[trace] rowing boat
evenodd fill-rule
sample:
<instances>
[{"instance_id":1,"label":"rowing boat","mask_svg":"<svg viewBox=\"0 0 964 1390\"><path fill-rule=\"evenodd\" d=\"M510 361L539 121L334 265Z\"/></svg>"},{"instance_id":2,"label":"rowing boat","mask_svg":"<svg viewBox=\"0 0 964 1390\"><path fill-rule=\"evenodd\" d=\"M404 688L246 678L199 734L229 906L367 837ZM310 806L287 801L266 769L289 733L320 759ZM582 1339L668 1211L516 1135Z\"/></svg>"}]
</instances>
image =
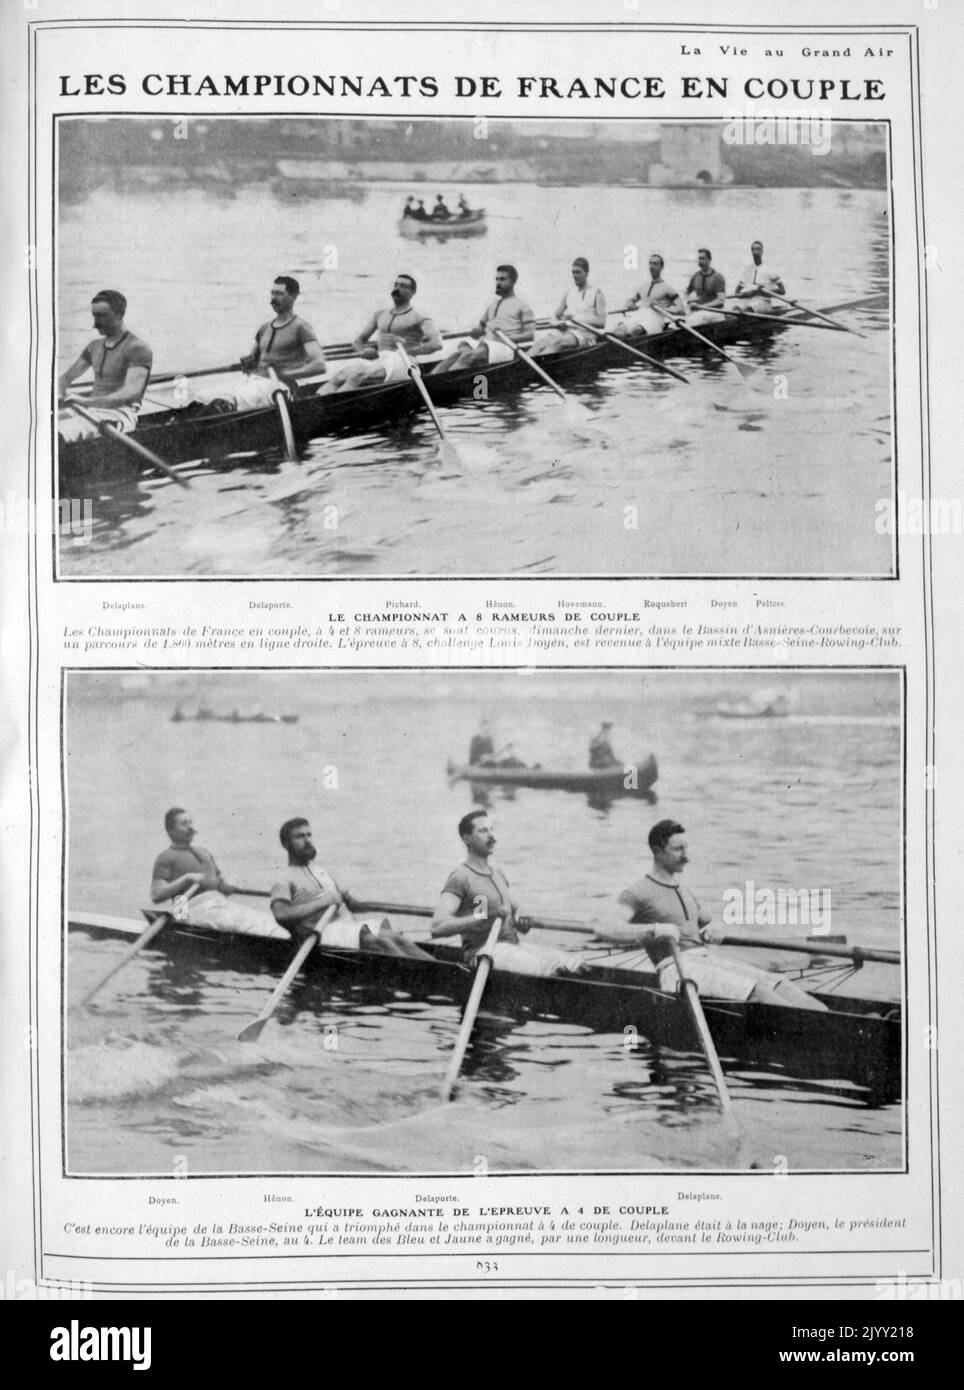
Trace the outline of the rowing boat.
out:
<instances>
[{"instance_id":1,"label":"rowing boat","mask_svg":"<svg viewBox=\"0 0 964 1390\"><path fill-rule=\"evenodd\" d=\"M206 460L220 467L237 457L277 450L282 441L278 415L274 406L223 414L193 415L162 405L142 409L137 428L127 436L170 465ZM319 396L316 383L300 383L289 401L289 415L298 448L319 436L360 432L409 417L425 409L424 397L411 380ZM100 436L58 445L60 496L84 496L95 483L115 483L130 478L135 464L128 451ZM542 389L529 367L518 359L479 371L477 367L435 375L424 371L421 380L435 408L451 407L466 399L477 401L480 375L485 377L488 398L525 389ZM607 369L639 370L639 363L612 341L602 340L590 346L569 349L539 357L539 364L556 381L579 381ZM788 314L779 322L754 320L754 316L728 317L701 327L700 333L717 345L764 340L791 327L800 314ZM670 327L641 340L648 355L659 359L708 351L688 331ZM828 313L879 302L880 296L829 307Z\"/></svg>"},{"instance_id":2,"label":"rowing boat","mask_svg":"<svg viewBox=\"0 0 964 1390\"><path fill-rule=\"evenodd\" d=\"M651 791L658 774L655 757L651 755L641 762L585 771L551 771L536 767L473 765L457 766L449 762L447 772L452 781L465 780L475 785L498 785L543 790L559 790L612 799L619 797L638 797L651 801L655 799Z\"/></svg>"},{"instance_id":3,"label":"rowing boat","mask_svg":"<svg viewBox=\"0 0 964 1390\"><path fill-rule=\"evenodd\" d=\"M902 1036L900 1003L871 1000L815 987L810 992L827 1005L827 1012L702 998L702 1004L719 1056L727 1065L761 1067L801 1079L847 1081L860 1088L866 1101L876 1104L897 1101L902 1093ZM485 1010L523 1022L536 1018L577 1024L597 1032L648 1039L654 1045L689 1053L699 1049L690 1018L675 994L659 990L656 972L606 964L605 960L585 966L582 974L536 978L493 970L487 987ZM432 959L385 956L349 949L318 946L304 962L306 983L351 999L354 990L371 1006L373 990L435 1003L464 1004L473 974L461 961L459 948L444 942L419 942ZM292 943L266 918L266 935L221 933L172 919L151 944L150 951L190 962L192 968L281 974L291 962ZM98 914L70 913L69 930L92 939L130 942L141 935L144 922ZM302 996L303 1007L325 1008L325 995L309 992Z\"/></svg>"},{"instance_id":4,"label":"rowing boat","mask_svg":"<svg viewBox=\"0 0 964 1390\"><path fill-rule=\"evenodd\" d=\"M455 215L448 219L431 219L423 220L413 217L402 217L398 223L398 231L400 235L422 241L433 238L444 240L454 237L464 238L484 235L487 231L485 208L471 210L466 216Z\"/></svg>"}]
</instances>

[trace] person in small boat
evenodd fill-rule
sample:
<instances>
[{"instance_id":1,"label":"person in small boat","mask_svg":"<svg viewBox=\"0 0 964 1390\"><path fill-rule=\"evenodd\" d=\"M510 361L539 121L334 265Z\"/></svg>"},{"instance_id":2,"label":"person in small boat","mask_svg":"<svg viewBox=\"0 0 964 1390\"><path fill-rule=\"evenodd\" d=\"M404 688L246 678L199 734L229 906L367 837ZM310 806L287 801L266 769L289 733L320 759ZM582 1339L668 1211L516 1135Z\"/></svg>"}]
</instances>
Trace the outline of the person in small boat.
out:
<instances>
[{"instance_id":1,"label":"person in small boat","mask_svg":"<svg viewBox=\"0 0 964 1390\"><path fill-rule=\"evenodd\" d=\"M164 826L171 843L154 861L150 891L151 902L158 905L172 903L192 888L196 889L185 905L185 920L190 924L209 927L219 931L259 935L281 935L271 918L264 912L230 900L232 895L241 891L226 881L210 852L195 843L196 833L191 816L183 807L173 807L165 815Z\"/></svg>"},{"instance_id":2,"label":"person in small boat","mask_svg":"<svg viewBox=\"0 0 964 1390\"><path fill-rule=\"evenodd\" d=\"M100 290L91 301L93 325L100 337L91 341L59 379L58 435L64 443L98 436L98 424L106 424L126 434L136 429L139 409L149 378L153 361L152 349L125 326L127 299L119 290ZM93 385L89 394L76 393L76 400L93 420L84 419L71 405L69 390L73 382L89 372L93 372Z\"/></svg>"},{"instance_id":3,"label":"person in small boat","mask_svg":"<svg viewBox=\"0 0 964 1390\"><path fill-rule=\"evenodd\" d=\"M410 195L406 200L402 214L402 219L409 219L414 217L415 213L415 202L414 197Z\"/></svg>"},{"instance_id":4,"label":"person in small boat","mask_svg":"<svg viewBox=\"0 0 964 1390\"><path fill-rule=\"evenodd\" d=\"M742 271L734 293L735 297L741 300L740 310L780 315L787 312L789 306L771 298L770 294L785 296L786 292L782 279L779 274L763 266L763 243L758 240L751 243L751 263Z\"/></svg>"},{"instance_id":5,"label":"person in small boat","mask_svg":"<svg viewBox=\"0 0 964 1390\"><path fill-rule=\"evenodd\" d=\"M490 723L486 720L481 720L478 729L471 739L468 760L469 766L491 765L495 758L495 744L492 736Z\"/></svg>"},{"instance_id":6,"label":"person in small boat","mask_svg":"<svg viewBox=\"0 0 964 1390\"><path fill-rule=\"evenodd\" d=\"M291 276L278 276L270 290L270 303L275 315L257 329L252 351L240 359L241 372L220 380L215 386L194 388L188 403L203 406L214 413L271 407L280 384L287 391L296 378L322 374L325 369L324 355L316 333L311 324L295 312L295 303L300 294L300 283Z\"/></svg>"},{"instance_id":7,"label":"person in small boat","mask_svg":"<svg viewBox=\"0 0 964 1390\"><path fill-rule=\"evenodd\" d=\"M309 821L303 817L294 817L281 824L279 838L288 855L288 865L270 890L270 905L275 921L300 942L315 930L324 945L427 960L432 958L412 942L392 930L387 920L374 924L357 921L352 914L351 899L324 868L313 864L317 854ZM335 905L339 908L337 914L319 930L319 923L327 908Z\"/></svg>"},{"instance_id":8,"label":"person in small boat","mask_svg":"<svg viewBox=\"0 0 964 1390\"><path fill-rule=\"evenodd\" d=\"M436 201L431 213L431 220L438 221L448 221L451 217L451 212L445 202L441 193L436 196Z\"/></svg>"},{"instance_id":9,"label":"person in small boat","mask_svg":"<svg viewBox=\"0 0 964 1390\"><path fill-rule=\"evenodd\" d=\"M622 765L620 760L616 757L610 741L610 734L613 727L612 723L608 721L603 721L598 732L592 738L589 747L589 766L593 771Z\"/></svg>"},{"instance_id":10,"label":"person in small boat","mask_svg":"<svg viewBox=\"0 0 964 1390\"><path fill-rule=\"evenodd\" d=\"M518 270L508 263L496 268L495 296L485 309L477 326L471 330L469 339L462 339L456 350L432 369L434 373L475 368L513 361L515 355L510 347L493 335L496 328L505 333L507 337L523 346L531 344L534 335L535 317L529 304L516 294L515 290L518 279Z\"/></svg>"},{"instance_id":11,"label":"person in small boat","mask_svg":"<svg viewBox=\"0 0 964 1390\"><path fill-rule=\"evenodd\" d=\"M465 848L465 859L446 879L430 926L433 940L458 936L461 940L462 958L466 964L473 964L477 954L484 945L496 918L503 919L492 955L495 970L541 977L564 973L577 973L581 967L581 958L575 953L519 941L519 933L529 930L519 923L507 880L501 870L489 863L496 841L486 810L476 809L463 816L458 825L458 834Z\"/></svg>"},{"instance_id":12,"label":"person in small boat","mask_svg":"<svg viewBox=\"0 0 964 1390\"><path fill-rule=\"evenodd\" d=\"M689 315L688 321L691 326L719 322L719 316L711 311L725 308L726 286L724 276L712 266L710 250L704 247L698 250L698 268L688 282L686 296Z\"/></svg>"},{"instance_id":13,"label":"person in small boat","mask_svg":"<svg viewBox=\"0 0 964 1390\"><path fill-rule=\"evenodd\" d=\"M422 221L426 221L430 220L429 215L424 206L424 200L418 199L415 209L412 215L415 220Z\"/></svg>"},{"instance_id":14,"label":"person in small boat","mask_svg":"<svg viewBox=\"0 0 964 1390\"><path fill-rule=\"evenodd\" d=\"M606 300L602 291L589 283L589 262L583 257L576 257L571 266L572 283L565 293L556 311L557 325L538 334L531 350L532 355L536 356L576 347L587 347L596 343L599 338L576 320L602 330L606 329Z\"/></svg>"},{"instance_id":15,"label":"person in small boat","mask_svg":"<svg viewBox=\"0 0 964 1390\"><path fill-rule=\"evenodd\" d=\"M415 308L412 302L417 286L415 279L406 273L396 277L391 293L392 306L375 311L352 344L352 350L357 355L337 367L318 391L320 395L388 382L407 381L408 367L397 347L401 344L412 359L431 358L442 351L442 341L432 319Z\"/></svg>"},{"instance_id":16,"label":"person in small boat","mask_svg":"<svg viewBox=\"0 0 964 1390\"><path fill-rule=\"evenodd\" d=\"M458 217L465 218L470 216L472 211L464 195L460 193L457 206L458 210Z\"/></svg>"},{"instance_id":17,"label":"person in small boat","mask_svg":"<svg viewBox=\"0 0 964 1390\"><path fill-rule=\"evenodd\" d=\"M680 294L663 279L664 261L661 255L654 253L648 258L649 279L646 285L638 288L627 302L625 309L626 317L615 326L614 331L618 336L625 337L642 334L651 335L663 331L666 326L666 321L659 309L681 318L686 312L686 306Z\"/></svg>"},{"instance_id":18,"label":"person in small boat","mask_svg":"<svg viewBox=\"0 0 964 1390\"><path fill-rule=\"evenodd\" d=\"M663 819L652 827L647 838L652 856L651 871L624 890L617 899L626 914L624 923L594 924L597 936L612 943L643 945L658 972L661 989L676 991L680 980L669 942L676 942L683 956L684 970L703 995L715 998L780 1005L825 1012L826 1006L784 976L738 961L727 960L706 947L722 940L726 933L712 923L712 916L679 880L690 858L684 826L671 819Z\"/></svg>"}]
</instances>

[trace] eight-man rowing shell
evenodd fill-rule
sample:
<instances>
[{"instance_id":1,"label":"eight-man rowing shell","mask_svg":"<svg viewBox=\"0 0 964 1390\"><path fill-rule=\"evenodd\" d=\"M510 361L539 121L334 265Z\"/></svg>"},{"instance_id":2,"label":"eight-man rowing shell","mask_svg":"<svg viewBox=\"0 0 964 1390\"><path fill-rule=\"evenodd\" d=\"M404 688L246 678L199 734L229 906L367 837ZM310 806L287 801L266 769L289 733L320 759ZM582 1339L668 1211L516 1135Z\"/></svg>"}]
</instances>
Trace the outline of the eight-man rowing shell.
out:
<instances>
[{"instance_id":1,"label":"eight-man rowing shell","mask_svg":"<svg viewBox=\"0 0 964 1390\"><path fill-rule=\"evenodd\" d=\"M128 436L169 464L207 459L217 464L236 455L266 451L280 446L277 410L270 408L190 418L178 409L143 409L137 429ZM288 412L299 449L321 435L361 431L418 413L425 408L424 398L412 380L319 397L316 384L301 386L291 399ZM127 450L99 437L59 445L60 495L84 496L84 487L96 481L118 480L131 476L132 460ZM606 340L589 347L567 350L538 358L540 366L558 381L581 380L603 369L637 367L623 348ZM764 339L792 326L797 315L788 314L780 323L754 320L752 315L725 318L701 328L702 335L719 345ZM424 374L421 381L435 407L449 407L476 396L479 370L470 369L436 375ZM485 369L489 397L530 387L541 388L527 364L516 360ZM650 357L662 358L705 351L688 331L671 328L636 341ZM879 301L878 297L830 307L835 312Z\"/></svg>"},{"instance_id":2,"label":"eight-man rowing shell","mask_svg":"<svg viewBox=\"0 0 964 1390\"><path fill-rule=\"evenodd\" d=\"M557 790L611 797L639 797L650 801L654 800L651 789L657 778L658 772L655 757L651 754L647 759L632 765L619 764L610 768L568 772L544 770L540 768L472 765L457 766L449 764L448 775L453 781L466 780L479 785L500 785L543 790Z\"/></svg>"},{"instance_id":3,"label":"eight-man rowing shell","mask_svg":"<svg viewBox=\"0 0 964 1390\"><path fill-rule=\"evenodd\" d=\"M849 1081L862 1088L871 1103L893 1102L901 1096L901 1005L812 989L827 1007L826 1013L758 1003L702 999L703 1010L722 1061L772 1068L798 1078ZM629 1029L655 1044L690 1053L700 1047L677 994L660 991L654 970L621 968L604 962L588 965L580 975L539 978L493 971L486 990L485 1009L518 1017L562 1020L602 1032L626 1035ZM307 984L313 980L347 994L361 988L370 1007L372 987L438 1003L439 998L462 1005L471 985L472 971L461 963L459 948L431 941L420 943L433 960L386 956L344 948L317 947L303 963ZM229 934L172 920L153 941L150 949L189 958L201 969L281 972L291 963L292 943L271 923L271 935ZM69 929L99 939L135 940L143 930L143 922L94 914L70 913ZM302 1005L310 1007L311 994L302 996Z\"/></svg>"}]
</instances>

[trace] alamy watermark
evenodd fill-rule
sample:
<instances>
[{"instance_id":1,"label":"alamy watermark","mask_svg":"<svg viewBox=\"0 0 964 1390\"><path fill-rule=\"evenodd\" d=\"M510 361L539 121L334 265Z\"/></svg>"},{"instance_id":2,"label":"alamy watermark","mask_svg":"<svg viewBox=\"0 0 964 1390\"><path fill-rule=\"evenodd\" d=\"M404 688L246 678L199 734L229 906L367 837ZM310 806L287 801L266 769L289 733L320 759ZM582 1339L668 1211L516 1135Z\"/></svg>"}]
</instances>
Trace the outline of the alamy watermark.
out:
<instances>
[{"instance_id":1,"label":"alamy watermark","mask_svg":"<svg viewBox=\"0 0 964 1390\"><path fill-rule=\"evenodd\" d=\"M723 144L734 146L794 146L809 147L812 156L828 155L831 147L831 117L824 112L804 110L779 113L758 109L745 108L743 112L727 111L723 114L726 122L722 135Z\"/></svg>"},{"instance_id":2,"label":"alamy watermark","mask_svg":"<svg viewBox=\"0 0 964 1390\"><path fill-rule=\"evenodd\" d=\"M726 889L723 894L722 922L727 926L807 926L816 935L827 935L832 931L831 890L827 888L777 888L759 887L753 880L748 880L743 887Z\"/></svg>"},{"instance_id":3,"label":"alamy watermark","mask_svg":"<svg viewBox=\"0 0 964 1390\"><path fill-rule=\"evenodd\" d=\"M87 544L92 537L93 521L93 506L90 499L65 498L53 503L52 520L52 530L64 540L76 545ZM27 497L8 490L5 497L0 497L0 534L8 536L22 536L39 533L47 529L40 524L37 505Z\"/></svg>"},{"instance_id":4,"label":"alamy watermark","mask_svg":"<svg viewBox=\"0 0 964 1390\"><path fill-rule=\"evenodd\" d=\"M880 535L917 535L956 536L964 534L964 498L928 498L909 497L904 491L898 491L895 498L880 498L875 504L875 532Z\"/></svg>"}]
</instances>

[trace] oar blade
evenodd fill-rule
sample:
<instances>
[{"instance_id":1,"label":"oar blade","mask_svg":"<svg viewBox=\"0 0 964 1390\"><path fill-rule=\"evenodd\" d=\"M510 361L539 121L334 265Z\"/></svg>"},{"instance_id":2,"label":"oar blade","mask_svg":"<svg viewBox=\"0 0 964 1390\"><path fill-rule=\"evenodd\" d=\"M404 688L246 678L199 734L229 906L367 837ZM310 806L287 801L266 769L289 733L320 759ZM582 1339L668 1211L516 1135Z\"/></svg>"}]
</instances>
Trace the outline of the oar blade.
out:
<instances>
[{"instance_id":1,"label":"oar blade","mask_svg":"<svg viewBox=\"0 0 964 1390\"><path fill-rule=\"evenodd\" d=\"M265 1026L268 1021L268 1018L259 1017L240 1031L237 1037L238 1041L247 1043L257 1041L260 1037Z\"/></svg>"}]
</instances>

